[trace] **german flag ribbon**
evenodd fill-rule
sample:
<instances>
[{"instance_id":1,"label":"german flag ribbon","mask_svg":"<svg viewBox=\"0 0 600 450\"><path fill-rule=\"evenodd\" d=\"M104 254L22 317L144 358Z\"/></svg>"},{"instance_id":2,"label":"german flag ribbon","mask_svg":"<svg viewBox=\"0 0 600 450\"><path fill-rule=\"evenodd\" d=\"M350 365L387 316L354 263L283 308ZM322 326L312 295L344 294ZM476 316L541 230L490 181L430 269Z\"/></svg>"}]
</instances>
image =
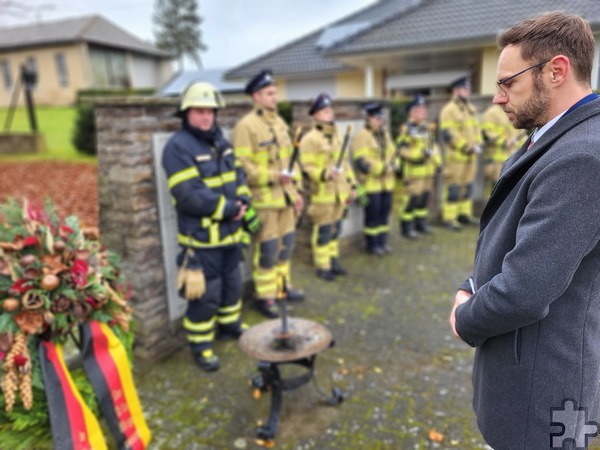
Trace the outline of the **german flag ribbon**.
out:
<instances>
[{"instance_id":1,"label":"german flag ribbon","mask_svg":"<svg viewBox=\"0 0 600 450\"><path fill-rule=\"evenodd\" d=\"M144 450L150 442L151 434L144 418L140 402L138 397L125 347L106 323L92 321L80 325L81 349L84 368L97 397L103 415L118 447L133 450Z\"/></svg>"},{"instance_id":2,"label":"german flag ribbon","mask_svg":"<svg viewBox=\"0 0 600 450\"><path fill-rule=\"evenodd\" d=\"M47 341L40 341L40 361L46 392L53 438L54 448L63 450L103 450L107 448L100 426L97 419L83 400L65 364L62 345Z\"/></svg>"}]
</instances>

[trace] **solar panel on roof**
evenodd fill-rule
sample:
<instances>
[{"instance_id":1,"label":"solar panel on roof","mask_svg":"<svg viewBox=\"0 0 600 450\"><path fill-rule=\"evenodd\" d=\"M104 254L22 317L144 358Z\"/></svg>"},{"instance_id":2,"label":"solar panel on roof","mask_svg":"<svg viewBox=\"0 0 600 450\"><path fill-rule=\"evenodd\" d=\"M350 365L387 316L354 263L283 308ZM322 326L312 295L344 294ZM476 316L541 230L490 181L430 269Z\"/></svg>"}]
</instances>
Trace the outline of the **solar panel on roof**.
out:
<instances>
[{"instance_id":1,"label":"solar panel on roof","mask_svg":"<svg viewBox=\"0 0 600 450\"><path fill-rule=\"evenodd\" d=\"M371 25L371 21L363 21L346 24L336 25L328 27L322 32L315 44L317 48L327 48L367 28Z\"/></svg>"}]
</instances>

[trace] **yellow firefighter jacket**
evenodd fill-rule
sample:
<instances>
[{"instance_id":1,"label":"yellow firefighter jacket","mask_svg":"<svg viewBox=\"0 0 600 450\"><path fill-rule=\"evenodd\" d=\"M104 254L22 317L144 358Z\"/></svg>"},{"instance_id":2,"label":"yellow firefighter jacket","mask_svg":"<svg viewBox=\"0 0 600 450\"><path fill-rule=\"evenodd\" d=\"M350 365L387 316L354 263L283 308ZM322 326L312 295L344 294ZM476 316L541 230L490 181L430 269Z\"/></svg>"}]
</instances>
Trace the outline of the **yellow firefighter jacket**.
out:
<instances>
[{"instance_id":1,"label":"yellow firefighter jacket","mask_svg":"<svg viewBox=\"0 0 600 450\"><path fill-rule=\"evenodd\" d=\"M486 140L485 155L486 161L499 162L503 162L523 143L526 138L526 133L516 130L500 106L494 104L487 109L482 118L482 130Z\"/></svg>"},{"instance_id":2,"label":"yellow firefighter jacket","mask_svg":"<svg viewBox=\"0 0 600 450\"><path fill-rule=\"evenodd\" d=\"M435 175L436 168L441 165L441 158L435 140L435 130L426 124L419 124L410 122L403 125L396 142L400 150L400 156L402 163L402 178L406 181L431 177Z\"/></svg>"},{"instance_id":3,"label":"yellow firefighter jacket","mask_svg":"<svg viewBox=\"0 0 600 450\"><path fill-rule=\"evenodd\" d=\"M366 126L358 132L353 141L352 146L352 155L353 161L357 170L358 180L363 186L367 193L376 193L384 191L392 191L394 187L395 175L392 166L395 150L395 148L387 131L383 128L378 131L374 131Z\"/></svg>"},{"instance_id":4,"label":"yellow firefighter jacket","mask_svg":"<svg viewBox=\"0 0 600 450\"><path fill-rule=\"evenodd\" d=\"M447 162L471 162L474 158L474 154L473 150L478 146L482 148L482 139L479 121L477 116L477 112L473 104L467 101L463 101L457 97L453 97L442 109L440 113L440 128L442 132L442 139L445 145L446 151L445 157Z\"/></svg>"},{"instance_id":5,"label":"yellow firefighter jacket","mask_svg":"<svg viewBox=\"0 0 600 450\"><path fill-rule=\"evenodd\" d=\"M302 166L309 179L311 204L325 204L346 203L352 188L356 182L346 154L343 158L340 170L340 174L335 180L327 178L329 174L336 170L336 165L341 153L342 140L334 123L315 122L314 127L301 139L300 148Z\"/></svg>"},{"instance_id":6,"label":"yellow firefighter jacket","mask_svg":"<svg viewBox=\"0 0 600 450\"><path fill-rule=\"evenodd\" d=\"M284 185L280 183L279 177L282 172L287 171L292 153L292 144L287 123L274 111L270 111L257 107L243 117L233 129L232 138L235 154L247 177L247 184L252 194L252 203L255 208L282 208L293 205L297 195L300 195L301 175L298 164L293 169L294 184Z\"/></svg>"}]
</instances>

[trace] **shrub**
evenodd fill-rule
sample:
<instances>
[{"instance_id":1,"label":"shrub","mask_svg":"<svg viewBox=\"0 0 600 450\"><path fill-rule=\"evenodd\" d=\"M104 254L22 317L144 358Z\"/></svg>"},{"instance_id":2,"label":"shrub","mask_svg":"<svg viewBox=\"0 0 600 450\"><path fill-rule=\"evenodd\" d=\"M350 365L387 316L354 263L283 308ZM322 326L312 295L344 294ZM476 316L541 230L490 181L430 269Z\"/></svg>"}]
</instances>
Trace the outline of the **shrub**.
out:
<instances>
[{"instance_id":1,"label":"shrub","mask_svg":"<svg viewBox=\"0 0 600 450\"><path fill-rule=\"evenodd\" d=\"M83 103L77 105L75 124L72 137L72 143L78 152L90 155L97 155L96 140L96 131L94 113L94 109L92 105Z\"/></svg>"},{"instance_id":2,"label":"shrub","mask_svg":"<svg viewBox=\"0 0 600 450\"><path fill-rule=\"evenodd\" d=\"M279 114L290 127L293 121L293 110L292 103L287 101L282 101L277 103L277 110Z\"/></svg>"},{"instance_id":3,"label":"shrub","mask_svg":"<svg viewBox=\"0 0 600 450\"><path fill-rule=\"evenodd\" d=\"M393 100L389 103L390 117L390 131L393 139L395 140L399 132L400 125L404 123L407 118L406 111L406 107L410 100L411 99L405 100Z\"/></svg>"}]
</instances>

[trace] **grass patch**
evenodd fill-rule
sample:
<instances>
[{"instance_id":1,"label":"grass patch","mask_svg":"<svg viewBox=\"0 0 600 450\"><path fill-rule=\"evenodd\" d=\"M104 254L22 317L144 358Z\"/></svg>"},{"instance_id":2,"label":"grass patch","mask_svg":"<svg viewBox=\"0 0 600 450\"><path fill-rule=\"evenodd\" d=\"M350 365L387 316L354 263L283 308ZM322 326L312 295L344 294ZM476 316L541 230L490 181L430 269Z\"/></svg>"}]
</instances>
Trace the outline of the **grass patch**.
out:
<instances>
[{"instance_id":1,"label":"grass patch","mask_svg":"<svg viewBox=\"0 0 600 450\"><path fill-rule=\"evenodd\" d=\"M47 151L38 154L22 155L6 155L0 156L0 161L11 161L62 160L85 162L96 162L96 157L78 153L71 141L76 115L76 107L47 107L41 106L36 108L36 115L38 128L44 135ZM11 125L8 131L30 131L26 108L20 107L14 111ZM0 108L0 126L3 132L8 112L8 108Z\"/></svg>"}]
</instances>

